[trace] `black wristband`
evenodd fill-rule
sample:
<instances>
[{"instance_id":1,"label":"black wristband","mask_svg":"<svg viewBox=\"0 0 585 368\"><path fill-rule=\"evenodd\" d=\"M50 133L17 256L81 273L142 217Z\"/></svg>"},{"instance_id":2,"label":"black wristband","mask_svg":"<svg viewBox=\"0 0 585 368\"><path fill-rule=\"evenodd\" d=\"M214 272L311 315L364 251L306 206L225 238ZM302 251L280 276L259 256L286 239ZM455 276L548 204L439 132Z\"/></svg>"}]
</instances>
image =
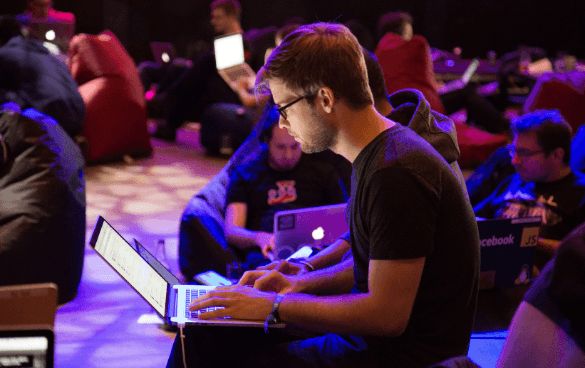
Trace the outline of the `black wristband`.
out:
<instances>
[{"instance_id":1,"label":"black wristband","mask_svg":"<svg viewBox=\"0 0 585 368\"><path fill-rule=\"evenodd\" d=\"M278 309L284 297L284 294L277 294L273 302L273 307L272 312L268 315L264 324L264 329L266 334L270 333L269 332L269 326L280 322L280 317L278 311Z\"/></svg>"}]
</instances>

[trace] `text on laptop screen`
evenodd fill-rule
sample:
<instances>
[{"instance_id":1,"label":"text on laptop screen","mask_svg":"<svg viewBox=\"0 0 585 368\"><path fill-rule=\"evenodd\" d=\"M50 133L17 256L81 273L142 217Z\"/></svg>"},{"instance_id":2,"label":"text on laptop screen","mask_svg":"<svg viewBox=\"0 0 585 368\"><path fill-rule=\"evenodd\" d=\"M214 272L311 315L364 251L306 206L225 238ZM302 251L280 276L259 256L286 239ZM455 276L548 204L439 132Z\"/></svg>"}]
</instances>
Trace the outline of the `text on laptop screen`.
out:
<instances>
[{"instance_id":1,"label":"text on laptop screen","mask_svg":"<svg viewBox=\"0 0 585 368\"><path fill-rule=\"evenodd\" d=\"M165 309L167 300L167 282L131 247L108 223L104 221L94 248L101 256L105 258L126 281L150 303L153 308L160 314L166 316Z\"/></svg>"},{"instance_id":2,"label":"text on laptop screen","mask_svg":"<svg viewBox=\"0 0 585 368\"><path fill-rule=\"evenodd\" d=\"M241 64L245 62L243 42L242 35L237 34L227 36L214 39L214 48L216 64L217 69L219 70Z\"/></svg>"}]
</instances>

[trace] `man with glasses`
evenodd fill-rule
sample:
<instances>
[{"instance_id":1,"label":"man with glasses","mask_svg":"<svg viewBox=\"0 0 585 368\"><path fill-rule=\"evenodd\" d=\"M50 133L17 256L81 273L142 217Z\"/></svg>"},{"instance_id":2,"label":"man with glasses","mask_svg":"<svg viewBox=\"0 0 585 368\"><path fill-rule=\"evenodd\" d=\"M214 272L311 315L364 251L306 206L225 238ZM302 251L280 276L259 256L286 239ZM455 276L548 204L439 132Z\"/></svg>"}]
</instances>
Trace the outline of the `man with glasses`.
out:
<instances>
[{"instance_id":1,"label":"man with glasses","mask_svg":"<svg viewBox=\"0 0 585 368\"><path fill-rule=\"evenodd\" d=\"M221 306L225 308L198 315L203 319L230 317L238 319L265 320L265 327L281 322L319 332L319 336L308 339L267 328L268 335L261 329L189 327L185 329L184 339L177 338L167 366L228 367L425 367L452 357L467 354L476 307L479 284L479 236L472 208L456 175L441 155L426 141L408 128L379 114L375 109L361 46L347 28L338 24L317 23L301 27L289 35L273 52L259 73L259 83L268 87L276 104L286 117L278 123L287 129L307 154L329 149L345 157L353 166L351 193L347 214L352 252L352 264L345 263L299 276L286 276L276 271L252 271L245 274L237 286L219 288L194 301L189 308L196 311L209 306Z\"/></svg>"},{"instance_id":2,"label":"man with glasses","mask_svg":"<svg viewBox=\"0 0 585 368\"><path fill-rule=\"evenodd\" d=\"M501 218L542 217L541 235L535 263L540 268L553 252L560 240L585 220L585 178L577 173L573 173L569 165L570 161L572 132L571 128L558 111L546 111L542 110L523 115L512 121L513 142L509 151L516 173L504 180L493 193L473 208L476 216L483 218Z\"/></svg>"}]
</instances>

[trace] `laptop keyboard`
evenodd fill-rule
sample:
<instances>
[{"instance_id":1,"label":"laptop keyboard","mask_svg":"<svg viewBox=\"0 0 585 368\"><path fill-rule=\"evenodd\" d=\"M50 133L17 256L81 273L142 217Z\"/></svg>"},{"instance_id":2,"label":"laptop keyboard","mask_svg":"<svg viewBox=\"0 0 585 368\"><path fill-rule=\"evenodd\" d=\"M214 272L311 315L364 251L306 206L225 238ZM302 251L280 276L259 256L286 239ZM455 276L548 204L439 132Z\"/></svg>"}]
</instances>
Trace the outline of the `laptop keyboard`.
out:
<instances>
[{"instance_id":1,"label":"laptop keyboard","mask_svg":"<svg viewBox=\"0 0 585 368\"><path fill-rule=\"evenodd\" d=\"M236 81L243 77L248 77L248 73L246 73L245 69L241 68L232 68L234 69L229 69L225 70L225 72L231 81Z\"/></svg>"},{"instance_id":2,"label":"laptop keyboard","mask_svg":"<svg viewBox=\"0 0 585 368\"><path fill-rule=\"evenodd\" d=\"M199 313L204 312L212 311L214 310L221 309L224 307L215 307L205 308L200 310L194 311L189 311L189 306L192 301L206 294L208 290L202 289L186 289L186 295L185 318L197 318Z\"/></svg>"}]
</instances>

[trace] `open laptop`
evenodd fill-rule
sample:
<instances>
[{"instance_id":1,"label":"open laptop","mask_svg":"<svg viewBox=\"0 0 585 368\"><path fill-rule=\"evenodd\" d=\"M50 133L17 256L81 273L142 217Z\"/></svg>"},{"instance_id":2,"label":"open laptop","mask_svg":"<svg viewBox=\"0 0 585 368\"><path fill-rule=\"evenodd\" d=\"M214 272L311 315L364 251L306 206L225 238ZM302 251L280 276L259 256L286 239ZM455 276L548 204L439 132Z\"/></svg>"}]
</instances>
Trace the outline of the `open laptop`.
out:
<instances>
[{"instance_id":1,"label":"open laptop","mask_svg":"<svg viewBox=\"0 0 585 368\"><path fill-rule=\"evenodd\" d=\"M61 52L66 53L68 52L69 44L75 33L75 22L57 22L41 18L31 18L30 22L27 25L29 36L39 40L46 44L51 44L56 45Z\"/></svg>"},{"instance_id":2,"label":"open laptop","mask_svg":"<svg viewBox=\"0 0 585 368\"><path fill-rule=\"evenodd\" d=\"M480 63L479 59L474 58L467 68L460 79L452 81L446 83L439 89L438 93L443 94L466 87L469 82L471 78L475 73Z\"/></svg>"},{"instance_id":3,"label":"open laptop","mask_svg":"<svg viewBox=\"0 0 585 368\"><path fill-rule=\"evenodd\" d=\"M155 62L162 64L169 63L174 60L176 56L176 52L173 43L167 42L158 42L154 41L150 42L150 46Z\"/></svg>"},{"instance_id":4,"label":"open laptop","mask_svg":"<svg viewBox=\"0 0 585 368\"><path fill-rule=\"evenodd\" d=\"M39 328L31 328L7 329L0 327L0 367L19 367L50 368L54 367L54 333L51 327Z\"/></svg>"},{"instance_id":5,"label":"open laptop","mask_svg":"<svg viewBox=\"0 0 585 368\"><path fill-rule=\"evenodd\" d=\"M217 37L214 40L214 49L217 72L231 88L241 78L255 78L256 74L252 69L245 61L244 42L241 34L233 34L225 36Z\"/></svg>"},{"instance_id":6,"label":"open laptop","mask_svg":"<svg viewBox=\"0 0 585 368\"><path fill-rule=\"evenodd\" d=\"M213 286L176 284L176 277L169 277L170 271L157 261L153 262L152 258L143 258L136 249L125 240L101 215L98 220L91 238L90 244L97 253L154 309L158 315L169 323L178 325L191 324L264 327L264 321L249 321L230 319L201 320L197 318L198 311L193 312L188 310L190 302L216 287ZM283 328L286 324L278 324L269 326L276 328ZM161 272L161 267L166 270Z\"/></svg>"},{"instance_id":7,"label":"open laptop","mask_svg":"<svg viewBox=\"0 0 585 368\"><path fill-rule=\"evenodd\" d=\"M298 250L304 246L309 246L318 248L329 245L346 232L348 228L345 215L346 203L341 204L280 211L276 212L274 216L274 238L275 246L274 251L275 259L286 259Z\"/></svg>"},{"instance_id":8,"label":"open laptop","mask_svg":"<svg viewBox=\"0 0 585 368\"><path fill-rule=\"evenodd\" d=\"M477 221L480 238L481 250L480 283L480 289L485 289L497 287L506 287L524 285L530 282L534 255L539 236L541 221L541 217L531 218L481 220Z\"/></svg>"}]
</instances>

